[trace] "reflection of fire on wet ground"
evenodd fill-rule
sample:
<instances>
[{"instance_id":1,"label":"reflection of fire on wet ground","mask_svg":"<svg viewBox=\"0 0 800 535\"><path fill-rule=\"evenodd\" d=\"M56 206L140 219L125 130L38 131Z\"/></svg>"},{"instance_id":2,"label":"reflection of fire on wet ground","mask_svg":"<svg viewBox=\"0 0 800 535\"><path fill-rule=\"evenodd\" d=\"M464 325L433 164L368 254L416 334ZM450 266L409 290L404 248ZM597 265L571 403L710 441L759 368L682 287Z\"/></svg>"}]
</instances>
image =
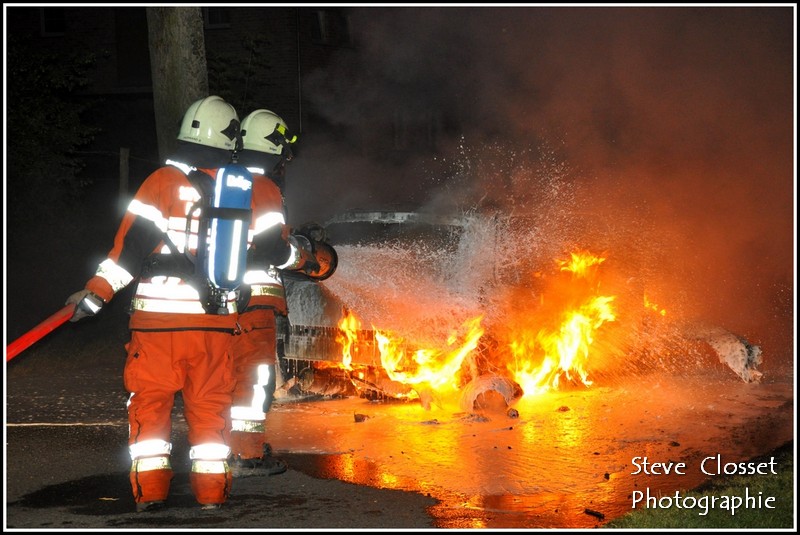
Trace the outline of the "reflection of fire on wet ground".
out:
<instances>
[{"instance_id":1,"label":"reflection of fire on wet ground","mask_svg":"<svg viewBox=\"0 0 800 535\"><path fill-rule=\"evenodd\" d=\"M792 381L775 382L772 375L762 383L745 383L724 367L679 374L659 372L628 377L612 386L568 387L517 400L514 415L490 409L470 412L434 406L427 410L415 402L379 402L357 397L319 396L275 404L269 416L270 444L293 467L311 475L376 487L416 491L442 501L430 512L439 528L589 528L631 511L631 492L647 488L665 495L697 486L707 478L697 467L702 458L719 454L732 463L766 453L792 439ZM685 462L689 468L685 476L633 476L632 458L643 456L657 462ZM587 510L602 514L604 519L592 516Z\"/></svg>"},{"instance_id":2,"label":"reflection of fire on wet ground","mask_svg":"<svg viewBox=\"0 0 800 535\"><path fill-rule=\"evenodd\" d=\"M717 358L745 382L758 382L762 375L756 368L761 362L760 348L718 326L671 324L667 312L644 295L634 311L629 303L617 301L617 295L604 293L613 289L600 273L606 258L581 250L555 262L552 273L534 273L531 283L508 290L507 299L515 304L503 314L503 322L484 327L484 314L465 320L460 328L437 346L422 347L378 326L365 330L354 312L345 308L336 327L294 326L288 339L288 357L306 364L285 380L279 395L358 396L373 399L418 400L424 407L456 401L463 410L510 408L518 399L562 388L591 387L593 371L601 377L615 366L610 373L621 374L647 363L648 356L660 350L696 352L700 343L713 350ZM628 318L621 327L613 325L622 318ZM606 353L618 354L610 358Z\"/></svg>"},{"instance_id":3,"label":"reflection of fire on wet ground","mask_svg":"<svg viewBox=\"0 0 800 535\"><path fill-rule=\"evenodd\" d=\"M776 374L761 382L760 349L721 327L700 326L675 307L684 296L664 291L649 271L630 258L623 262L610 246L601 255L584 249L563 252L554 232L537 233L535 225L493 225L486 218L458 230L454 239L431 224L423 231L409 224L410 216L382 234L368 227L366 240L349 239L336 243L339 271L322 284L289 284L291 326L285 328L283 374L267 426L275 431L270 443L283 456L312 454L322 475L355 483L423 492L443 501L434 513L438 527L595 527L603 514L606 521L629 510L631 491L645 486L667 492L700 484L703 474L647 481L630 475L631 458L638 456L695 463L698 457L720 453L736 460L763 453L791 438L791 388ZM412 239L418 233L448 238L449 250ZM556 240L560 252L545 254Z\"/></svg>"}]
</instances>

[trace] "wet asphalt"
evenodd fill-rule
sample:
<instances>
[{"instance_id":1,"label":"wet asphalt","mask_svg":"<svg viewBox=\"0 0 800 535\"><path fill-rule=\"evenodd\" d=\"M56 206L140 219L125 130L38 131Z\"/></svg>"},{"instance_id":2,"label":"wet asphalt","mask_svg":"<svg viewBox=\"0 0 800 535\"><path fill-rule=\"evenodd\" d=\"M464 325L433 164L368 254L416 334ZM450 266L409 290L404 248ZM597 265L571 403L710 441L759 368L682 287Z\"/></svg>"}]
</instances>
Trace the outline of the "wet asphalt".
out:
<instances>
[{"instance_id":1,"label":"wet asphalt","mask_svg":"<svg viewBox=\"0 0 800 535\"><path fill-rule=\"evenodd\" d=\"M433 520L425 511L437 501L415 493L369 488L339 481L313 478L294 467L283 474L272 476L256 476L235 480L232 495L221 510L201 511L190 492L187 466L177 466L166 510L135 514L127 473L128 461L114 445L123 445L126 439L126 428L117 426L72 426L67 427L10 427L7 431L7 469L6 528L23 530L104 529L147 529L162 530L253 528L263 531L274 529L322 529L431 528ZM176 458L186 451L185 445L176 445ZM288 459L290 466L298 466L298 459Z\"/></svg>"},{"instance_id":2,"label":"wet asphalt","mask_svg":"<svg viewBox=\"0 0 800 535\"><path fill-rule=\"evenodd\" d=\"M438 500L419 493L369 487L306 474L314 469L308 456L281 456L289 463L289 471L279 475L236 478L229 500L220 511L201 511L191 493L188 481L188 446L185 440L185 424L180 417L180 396L174 409L173 466L175 471L166 510L136 514L128 477L126 394L122 386L123 340L95 339L91 342L69 323L7 363L5 377L5 489L4 530L182 530L191 529L224 530L234 529L289 530L428 529L435 525L428 511ZM78 359L77 350L103 357ZM83 342L79 350L73 344Z\"/></svg>"}]
</instances>

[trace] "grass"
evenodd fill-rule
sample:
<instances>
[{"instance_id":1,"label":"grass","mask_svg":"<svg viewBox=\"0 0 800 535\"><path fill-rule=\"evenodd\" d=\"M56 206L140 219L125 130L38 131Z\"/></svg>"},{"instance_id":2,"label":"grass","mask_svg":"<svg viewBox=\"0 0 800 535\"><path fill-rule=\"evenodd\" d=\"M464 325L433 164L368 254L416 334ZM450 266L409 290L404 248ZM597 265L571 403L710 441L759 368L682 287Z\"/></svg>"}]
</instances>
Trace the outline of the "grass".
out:
<instances>
[{"instance_id":1,"label":"grass","mask_svg":"<svg viewBox=\"0 0 800 535\"><path fill-rule=\"evenodd\" d=\"M768 461L770 457L774 457L778 467L776 475L727 476L703 485L692 491L680 494L684 497L696 498L699 503L711 503L712 497L744 497L746 492L751 496L774 497L774 508L737 508L732 515L730 508L708 508L708 513L704 514L706 509L698 506L692 509L679 508L675 506L668 508L638 509L607 523L602 528L621 529L784 529L795 531L796 527L794 490L795 486L793 455L794 443L790 442L773 451L752 460L757 462Z\"/></svg>"}]
</instances>

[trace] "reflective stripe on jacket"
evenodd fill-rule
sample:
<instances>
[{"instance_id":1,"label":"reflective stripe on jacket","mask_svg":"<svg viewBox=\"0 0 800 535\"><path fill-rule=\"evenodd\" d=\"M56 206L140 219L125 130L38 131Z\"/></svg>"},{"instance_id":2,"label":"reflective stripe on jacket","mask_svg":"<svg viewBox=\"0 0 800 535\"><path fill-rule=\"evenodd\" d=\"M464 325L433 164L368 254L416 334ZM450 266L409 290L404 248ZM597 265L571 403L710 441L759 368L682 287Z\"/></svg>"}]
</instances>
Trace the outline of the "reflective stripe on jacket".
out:
<instances>
[{"instance_id":1,"label":"reflective stripe on jacket","mask_svg":"<svg viewBox=\"0 0 800 535\"><path fill-rule=\"evenodd\" d=\"M292 248L287 239L289 230L285 221L283 198L279 188L272 180L262 174L263 170L256 168L247 168L253 173L254 181L254 197L258 213L258 217L254 225L254 240L258 236L271 232L280 233L281 240L285 242L290 259L292 255ZM283 315L288 314L284 285L280 274L274 265L256 263L249 265L243 281L250 286L250 300L248 304L248 310L264 306L273 308Z\"/></svg>"},{"instance_id":2,"label":"reflective stripe on jacket","mask_svg":"<svg viewBox=\"0 0 800 535\"><path fill-rule=\"evenodd\" d=\"M272 308L284 315L288 314L286 299L285 288L279 271L274 266L266 270L252 270L248 271L245 277L245 281L250 287L250 299L246 310L250 310L264 306Z\"/></svg>"},{"instance_id":3,"label":"reflective stripe on jacket","mask_svg":"<svg viewBox=\"0 0 800 535\"><path fill-rule=\"evenodd\" d=\"M140 276L144 260L153 253L171 254L164 241L165 232L182 253L187 245L186 230L188 216L200 196L188 179L187 174L192 168L183 164L173 163L158 169L146 178L129 205L116 234L113 246L106 259L99 266L94 277L87 283L86 288L108 301L121 289ZM133 302L133 312L130 322L130 329L159 330L178 328L223 329L235 329L236 314L220 315L207 314L200 301L198 291L180 277L161 277L141 278ZM189 249L193 254L197 243L197 224L190 229L188 243ZM229 312L235 312L235 293L229 296ZM215 177L215 170L199 169L210 176Z\"/></svg>"}]
</instances>

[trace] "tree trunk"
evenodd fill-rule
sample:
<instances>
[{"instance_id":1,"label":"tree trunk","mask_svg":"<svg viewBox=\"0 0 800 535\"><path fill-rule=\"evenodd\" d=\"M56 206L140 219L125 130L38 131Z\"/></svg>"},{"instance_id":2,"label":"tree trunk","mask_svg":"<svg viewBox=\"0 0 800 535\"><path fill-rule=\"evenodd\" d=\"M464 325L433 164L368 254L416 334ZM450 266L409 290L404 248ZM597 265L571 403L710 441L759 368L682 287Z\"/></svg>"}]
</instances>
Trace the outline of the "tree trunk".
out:
<instances>
[{"instance_id":1,"label":"tree trunk","mask_svg":"<svg viewBox=\"0 0 800 535\"><path fill-rule=\"evenodd\" d=\"M190 105L195 101L208 96L208 79L201 7L147 7L147 15L155 116L160 161L163 162L177 146L177 136L183 115Z\"/></svg>"}]
</instances>

